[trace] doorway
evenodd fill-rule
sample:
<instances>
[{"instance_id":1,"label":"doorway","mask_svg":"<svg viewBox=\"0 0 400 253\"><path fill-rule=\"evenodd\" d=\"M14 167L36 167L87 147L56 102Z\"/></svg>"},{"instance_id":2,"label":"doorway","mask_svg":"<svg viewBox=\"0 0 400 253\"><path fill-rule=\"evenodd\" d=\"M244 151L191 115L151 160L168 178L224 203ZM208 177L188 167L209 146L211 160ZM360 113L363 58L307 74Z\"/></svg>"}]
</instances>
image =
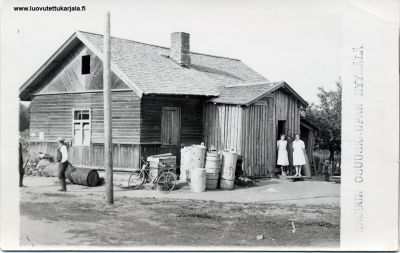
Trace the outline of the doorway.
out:
<instances>
[{"instance_id":1,"label":"doorway","mask_svg":"<svg viewBox=\"0 0 400 253\"><path fill-rule=\"evenodd\" d=\"M278 141L280 139L280 135L282 134L286 134L286 120L278 120L277 131L277 137Z\"/></svg>"}]
</instances>

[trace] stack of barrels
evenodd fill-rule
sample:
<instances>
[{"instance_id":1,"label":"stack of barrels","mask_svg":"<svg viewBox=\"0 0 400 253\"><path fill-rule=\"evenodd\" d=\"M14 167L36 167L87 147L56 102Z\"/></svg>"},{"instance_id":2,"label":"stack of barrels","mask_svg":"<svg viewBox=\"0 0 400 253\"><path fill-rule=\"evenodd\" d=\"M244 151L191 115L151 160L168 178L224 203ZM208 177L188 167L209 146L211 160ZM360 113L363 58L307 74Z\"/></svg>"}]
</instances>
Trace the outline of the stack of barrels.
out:
<instances>
[{"instance_id":1,"label":"stack of barrels","mask_svg":"<svg viewBox=\"0 0 400 253\"><path fill-rule=\"evenodd\" d=\"M181 148L181 166L180 181L187 182L190 178L190 184L192 192L202 192L206 189L216 189L218 186L218 182L220 182L220 188L232 190L234 185L236 167L238 155L237 152L233 151L225 150L222 154L215 151L206 152L206 148L203 143L200 145L194 145L187 147Z\"/></svg>"},{"instance_id":2,"label":"stack of barrels","mask_svg":"<svg viewBox=\"0 0 400 253\"><path fill-rule=\"evenodd\" d=\"M209 189L216 189L218 185L219 176L221 168L221 156L215 151L213 152L207 152L206 159L205 167L206 173L206 188Z\"/></svg>"},{"instance_id":3,"label":"stack of barrels","mask_svg":"<svg viewBox=\"0 0 400 253\"><path fill-rule=\"evenodd\" d=\"M220 188L225 189L232 190L234 186L235 174L236 170L236 166L238 155L237 153L233 151L226 150L221 154L223 155L222 166L220 184Z\"/></svg>"}]
</instances>

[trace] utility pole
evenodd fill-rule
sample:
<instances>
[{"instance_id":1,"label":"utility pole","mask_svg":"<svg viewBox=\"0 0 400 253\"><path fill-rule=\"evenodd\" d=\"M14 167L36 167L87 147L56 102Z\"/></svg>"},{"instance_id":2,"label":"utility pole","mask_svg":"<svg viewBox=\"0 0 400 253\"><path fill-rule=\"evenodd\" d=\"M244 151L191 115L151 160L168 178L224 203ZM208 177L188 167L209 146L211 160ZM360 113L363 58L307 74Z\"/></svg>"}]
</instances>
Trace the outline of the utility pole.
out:
<instances>
[{"instance_id":1,"label":"utility pole","mask_svg":"<svg viewBox=\"0 0 400 253\"><path fill-rule=\"evenodd\" d=\"M112 146L112 132L111 109L111 51L110 28L110 13L106 11L105 20L105 26L103 48L103 84L104 106L104 163L106 174L105 178L106 188L106 200L107 204L114 204L113 195L113 169Z\"/></svg>"}]
</instances>

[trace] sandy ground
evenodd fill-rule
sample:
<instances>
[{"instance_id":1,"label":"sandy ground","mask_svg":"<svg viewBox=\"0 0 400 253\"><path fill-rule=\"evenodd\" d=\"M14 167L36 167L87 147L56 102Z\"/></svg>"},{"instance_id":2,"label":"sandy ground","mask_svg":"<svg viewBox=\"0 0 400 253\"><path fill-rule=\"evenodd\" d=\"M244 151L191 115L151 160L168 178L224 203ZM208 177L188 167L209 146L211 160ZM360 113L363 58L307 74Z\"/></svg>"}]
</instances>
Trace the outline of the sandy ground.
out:
<instances>
[{"instance_id":1,"label":"sandy ground","mask_svg":"<svg viewBox=\"0 0 400 253\"><path fill-rule=\"evenodd\" d=\"M253 187L237 187L231 191L221 190L192 193L189 187L184 185L177 190L167 194L146 188L142 190L129 190L115 186L115 206L106 206L104 198L104 186L91 188L77 185L68 185L68 193L57 192L58 187L56 178L26 177L24 183L29 187L21 188L21 244L34 248L43 245L66 245L65 250L70 246L118 246L122 247L155 246L198 246L305 247L338 247L340 230L339 184L317 181L292 182L284 179L261 180ZM256 240L257 235L263 235L264 239Z\"/></svg>"}]
</instances>

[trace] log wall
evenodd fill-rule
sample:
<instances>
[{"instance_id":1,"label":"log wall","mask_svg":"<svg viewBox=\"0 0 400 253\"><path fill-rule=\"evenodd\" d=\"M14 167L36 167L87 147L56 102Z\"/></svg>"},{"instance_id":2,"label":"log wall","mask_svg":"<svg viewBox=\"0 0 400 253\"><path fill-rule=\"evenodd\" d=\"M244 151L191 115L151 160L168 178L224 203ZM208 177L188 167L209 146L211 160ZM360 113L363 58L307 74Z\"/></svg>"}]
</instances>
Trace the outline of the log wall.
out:
<instances>
[{"instance_id":1,"label":"log wall","mask_svg":"<svg viewBox=\"0 0 400 253\"><path fill-rule=\"evenodd\" d=\"M60 94L35 96L32 101L30 107L30 133L35 135L30 137L31 141L54 142L60 136L68 139L72 139L73 131L73 109L90 109L91 113L91 143L104 143L103 112L103 92L94 92L92 93ZM133 91L113 91L111 95L112 103L112 125L113 131L112 133L113 143L122 144L138 144L140 132L140 98L136 96ZM39 139L39 132L44 132L44 139Z\"/></svg>"}]
</instances>

